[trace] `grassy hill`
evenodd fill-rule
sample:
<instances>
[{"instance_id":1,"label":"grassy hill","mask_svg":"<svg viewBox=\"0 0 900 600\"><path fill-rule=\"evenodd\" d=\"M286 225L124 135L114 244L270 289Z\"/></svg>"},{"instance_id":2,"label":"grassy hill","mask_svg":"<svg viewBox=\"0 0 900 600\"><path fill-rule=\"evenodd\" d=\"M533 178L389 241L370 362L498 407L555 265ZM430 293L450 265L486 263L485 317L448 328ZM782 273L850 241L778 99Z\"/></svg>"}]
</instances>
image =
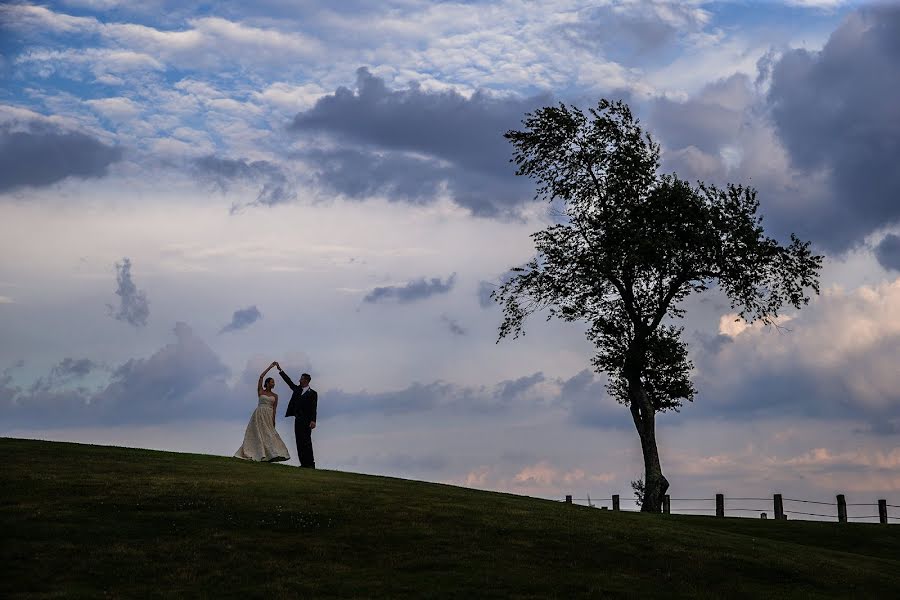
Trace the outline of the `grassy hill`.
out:
<instances>
[{"instance_id":1,"label":"grassy hill","mask_svg":"<svg viewBox=\"0 0 900 600\"><path fill-rule=\"evenodd\" d=\"M412 481L323 470L311 471L280 465L253 464L222 457L0 438L0 597L215 597L354 598L388 597L555 598L590 597L691 598L779 597L900 598L900 527L869 524L804 523L689 516L618 513L517 496Z\"/></svg>"}]
</instances>

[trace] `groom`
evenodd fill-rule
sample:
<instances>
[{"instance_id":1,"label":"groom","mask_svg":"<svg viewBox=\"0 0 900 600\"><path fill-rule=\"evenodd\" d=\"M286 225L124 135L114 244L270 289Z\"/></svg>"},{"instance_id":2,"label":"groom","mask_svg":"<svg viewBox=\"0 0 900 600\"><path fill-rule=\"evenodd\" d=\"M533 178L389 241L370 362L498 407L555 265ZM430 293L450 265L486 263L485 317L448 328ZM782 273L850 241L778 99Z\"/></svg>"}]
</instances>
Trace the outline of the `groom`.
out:
<instances>
[{"instance_id":1,"label":"groom","mask_svg":"<svg viewBox=\"0 0 900 600\"><path fill-rule=\"evenodd\" d=\"M294 428L298 455L301 467L315 468L314 457L311 436L311 432L316 426L317 400L317 392L309 387L311 376L304 372L299 379L299 384L294 384L288 376L281 368L278 362L274 362L282 378L291 389L293 393L287 407L285 417L295 417Z\"/></svg>"}]
</instances>

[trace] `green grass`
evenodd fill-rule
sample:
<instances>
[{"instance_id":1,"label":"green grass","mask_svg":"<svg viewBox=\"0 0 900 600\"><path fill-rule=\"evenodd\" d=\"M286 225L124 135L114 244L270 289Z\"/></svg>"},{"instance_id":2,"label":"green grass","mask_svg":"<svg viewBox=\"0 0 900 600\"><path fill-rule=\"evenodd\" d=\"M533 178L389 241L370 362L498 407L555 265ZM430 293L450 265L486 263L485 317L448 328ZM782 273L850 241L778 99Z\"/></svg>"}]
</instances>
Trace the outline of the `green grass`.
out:
<instances>
[{"instance_id":1,"label":"green grass","mask_svg":"<svg viewBox=\"0 0 900 600\"><path fill-rule=\"evenodd\" d=\"M281 465L253 464L222 457L0 438L0 598L99 597L163 597L404 598L570 598L574 597L697 598L900 598L900 527L871 524L842 524L610 512L524 497L412 481L323 470L311 471Z\"/></svg>"}]
</instances>

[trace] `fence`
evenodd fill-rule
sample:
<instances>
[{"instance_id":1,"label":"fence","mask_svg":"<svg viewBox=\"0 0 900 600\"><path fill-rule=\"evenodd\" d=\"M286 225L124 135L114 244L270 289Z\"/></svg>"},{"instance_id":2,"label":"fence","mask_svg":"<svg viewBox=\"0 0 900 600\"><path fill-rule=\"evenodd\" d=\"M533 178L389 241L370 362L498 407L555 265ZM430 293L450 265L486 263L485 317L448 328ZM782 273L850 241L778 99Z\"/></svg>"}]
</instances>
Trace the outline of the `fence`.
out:
<instances>
[{"instance_id":1,"label":"fence","mask_svg":"<svg viewBox=\"0 0 900 600\"><path fill-rule=\"evenodd\" d=\"M835 519L839 522L845 523L850 521L859 522L876 519L882 524L888 524L890 519L897 521L900 517L900 505L888 504L886 499L878 499L876 503L848 503L844 494L837 494L835 502L826 502L802 499L786 498L781 494L774 494L771 498L749 497L729 497L727 509L729 516L746 516L750 513L757 513L763 519L769 518L769 510L774 520L786 520L790 514L792 519L809 520ZM662 512L666 514L714 514L718 517L726 517L726 498L724 494L716 494L714 498L671 498L668 494L663 497ZM621 508L620 495L616 494L608 498L574 498L570 495L566 495L565 502L571 504L577 502L586 502L588 506L608 509L606 505L600 506L595 503L609 502L613 511L635 511L640 509ZM694 506L676 506L675 512L671 508L673 503L690 503ZM848 507L854 507L851 512L866 514L848 515ZM695 506L699 503L714 503L714 506ZM888 513L889 508L895 509L890 517ZM747 506L747 502L754 503L753 507ZM791 510L795 508L803 508L809 510ZM763 508L762 502L770 503ZM815 517L811 519L803 517Z\"/></svg>"}]
</instances>

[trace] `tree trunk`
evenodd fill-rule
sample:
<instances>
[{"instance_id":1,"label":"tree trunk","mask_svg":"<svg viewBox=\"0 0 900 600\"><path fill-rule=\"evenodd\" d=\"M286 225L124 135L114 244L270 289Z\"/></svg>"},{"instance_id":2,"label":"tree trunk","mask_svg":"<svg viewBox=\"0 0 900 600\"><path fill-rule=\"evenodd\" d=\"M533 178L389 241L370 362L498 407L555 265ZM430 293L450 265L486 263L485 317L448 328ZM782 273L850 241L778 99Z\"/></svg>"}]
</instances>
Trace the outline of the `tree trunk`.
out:
<instances>
[{"instance_id":1,"label":"tree trunk","mask_svg":"<svg viewBox=\"0 0 900 600\"><path fill-rule=\"evenodd\" d=\"M655 412L642 385L639 380L629 382L630 408L635 426L640 437L644 462L644 493L641 512L661 512L663 499L669 487L669 483L662 473L655 433Z\"/></svg>"}]
</instances>

